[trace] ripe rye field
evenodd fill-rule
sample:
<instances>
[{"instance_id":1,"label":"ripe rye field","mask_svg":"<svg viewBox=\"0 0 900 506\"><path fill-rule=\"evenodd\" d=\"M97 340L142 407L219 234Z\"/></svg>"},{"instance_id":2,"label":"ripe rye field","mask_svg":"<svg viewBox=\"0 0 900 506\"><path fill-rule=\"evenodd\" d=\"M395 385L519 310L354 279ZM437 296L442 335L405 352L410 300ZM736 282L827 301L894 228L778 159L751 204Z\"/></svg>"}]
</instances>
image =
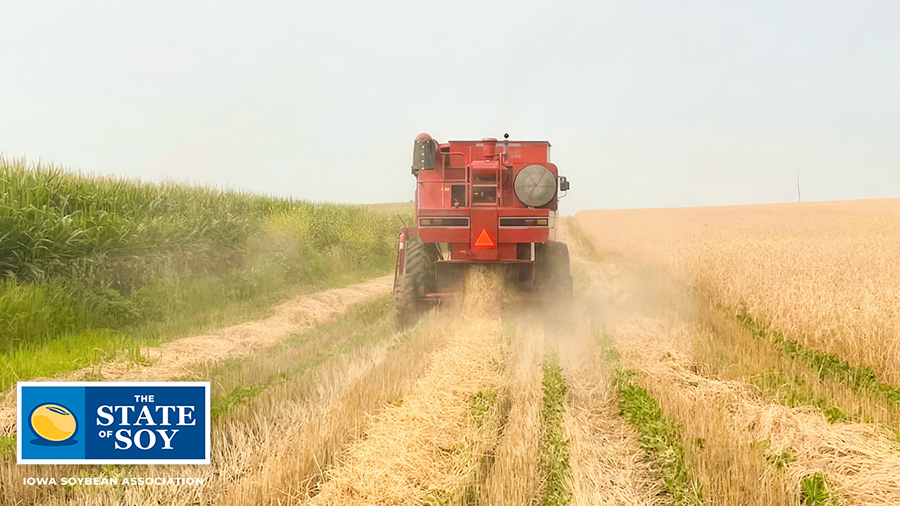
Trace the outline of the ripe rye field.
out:
<instances>
[{"instance_id":1,"label":"ripe rye field","mask_svg":"<svg viewBox=\"0 0 900 506\"><path fill-rule=\"evenodd\" d=\"M900 504L900 272L894 258L900 248L900 201L890 200L687 209L582 212L561 222L561 237L571 248L576 303L567 308L519 305L490 270L470 272L460 305L431 311L412 329L397 329L389 293L396 217L371 208L300 203L177 186L150 186L31 171L18 161L0 166L0 226L15 225L12 241L0 227L0 262L28 261L3 270L0 310L4 344L1 366L13 372L5 385L30 377L210 380L213 386L213 454L210 466L17 466L9 433L9 398L0 402L0 504L222 504L763 505ZM23 486L25 477L203 477L203 486ZM190 299L219 285L219 300L164 306L169 290ZM82 249L15 234L35 222L29 237L62 237ZM82 341L105 345L93 355ZM72 311L40 311L52 303ZM60 323L52 314L75 315Z\"/></svg>"}]
</instances>

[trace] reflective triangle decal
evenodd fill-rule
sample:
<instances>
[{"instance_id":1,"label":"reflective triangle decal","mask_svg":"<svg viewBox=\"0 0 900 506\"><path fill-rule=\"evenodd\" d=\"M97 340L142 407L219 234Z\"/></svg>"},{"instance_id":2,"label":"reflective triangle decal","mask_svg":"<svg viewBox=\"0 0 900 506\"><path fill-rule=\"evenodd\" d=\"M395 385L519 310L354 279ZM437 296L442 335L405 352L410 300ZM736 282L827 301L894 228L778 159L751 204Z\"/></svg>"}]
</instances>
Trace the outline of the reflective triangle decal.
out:
<instances>
[{"instance_id":1,"label":"reflective triangle decal","mask_svg":"<svg viewBox=\"0 0 900 506\"><path fill-rule=\"evenodd\" d=\"M473 246L477 249L492 249L496 247L494 240L486 229L482 229L475 242Z\"/></svg>"}]
</instances>

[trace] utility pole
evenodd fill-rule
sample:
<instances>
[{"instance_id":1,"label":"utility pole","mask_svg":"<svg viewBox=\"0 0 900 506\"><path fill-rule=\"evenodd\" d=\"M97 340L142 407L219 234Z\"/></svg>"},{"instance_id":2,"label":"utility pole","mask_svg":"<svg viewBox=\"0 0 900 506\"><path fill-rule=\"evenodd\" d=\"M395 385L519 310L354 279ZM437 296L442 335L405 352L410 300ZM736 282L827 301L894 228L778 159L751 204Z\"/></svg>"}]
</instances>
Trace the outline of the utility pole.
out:
<instances>
[{"instance_id":1,"label":"utility pole","mask_svg":"<svg viewBox=\"0 0 900 506\"><path fill-rule=\"evenodd\" d=\"M800 182L799 173L799 166L798 168L797 166L796 171L797 191L798 203L801 202Z\"/></svg>"}]
</instances>

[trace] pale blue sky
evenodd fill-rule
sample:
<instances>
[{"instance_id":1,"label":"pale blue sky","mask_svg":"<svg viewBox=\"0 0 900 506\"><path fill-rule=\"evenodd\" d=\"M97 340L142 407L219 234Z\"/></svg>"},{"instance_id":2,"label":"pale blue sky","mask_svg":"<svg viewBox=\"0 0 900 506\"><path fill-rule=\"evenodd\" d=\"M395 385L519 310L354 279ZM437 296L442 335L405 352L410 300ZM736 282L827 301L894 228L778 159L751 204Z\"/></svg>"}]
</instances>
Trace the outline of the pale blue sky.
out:
<instances>
[{"instance_id":1,"label":"pale blue sky","mask_svg":"<svg viewBox=\"0 0 900 506\"><path fill-rule=\"evenodd\" d=\"M43 1L0 1L0 150L5 156L39 158L88 171L158 179L186 180L308 199L349 202L405 201L411 199L414 181L409 171L413 138L424 130L441 140L492 137L550 140L554 159L574 185L561 210L567 214L583 209L758 203L796 200L795 171L799 166L805 201L900 196L900 2L762 1L423 2Z\"/></svg>"}]
</instances>

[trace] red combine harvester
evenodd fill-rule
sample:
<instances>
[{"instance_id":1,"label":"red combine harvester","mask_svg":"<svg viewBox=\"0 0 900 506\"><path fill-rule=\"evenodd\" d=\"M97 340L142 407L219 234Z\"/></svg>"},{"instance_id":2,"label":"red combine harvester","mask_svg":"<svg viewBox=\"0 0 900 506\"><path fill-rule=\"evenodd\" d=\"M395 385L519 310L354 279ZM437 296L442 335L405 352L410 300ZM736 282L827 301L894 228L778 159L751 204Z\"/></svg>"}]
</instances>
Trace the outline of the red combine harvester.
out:
<instances>
[{"instance_id":1,"label":"red combine harvester","mask_svg":"<svg viewBox=\"0 0 900 506\"><path fill-rule=\"evenodd\" d=\"M506 285L542 299L567 300L573 296L567 245L555 241L559 191L567 191L570 185L549 160L550 143L545 141L516 141L489 139L477 141L456 141L440 144L424 132L415 139L412 172L417 179L415 225L404 228L400 233L394 283L394 298L401 325L414 324L422 310L460 292L466 269L474 265L496 265L503 270Z\"/></svg>"}]
</instances>

